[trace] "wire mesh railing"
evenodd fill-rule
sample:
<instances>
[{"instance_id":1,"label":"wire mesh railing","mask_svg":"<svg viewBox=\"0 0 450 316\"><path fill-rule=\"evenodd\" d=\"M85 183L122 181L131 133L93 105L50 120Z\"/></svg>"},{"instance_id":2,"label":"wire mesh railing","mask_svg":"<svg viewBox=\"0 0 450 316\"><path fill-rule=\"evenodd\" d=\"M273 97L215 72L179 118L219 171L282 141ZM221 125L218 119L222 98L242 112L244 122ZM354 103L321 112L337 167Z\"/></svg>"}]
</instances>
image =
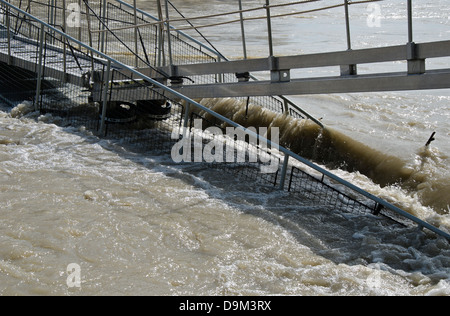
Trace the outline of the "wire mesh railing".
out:
<instances>
[{"instance_id":1,"label":"wire mesh railing","mask_svg":"<svg viewBox=\"0 0 450 316\"><path fill-rule=\"evenodd\" d=\"M210 47L203 44L192 37L166 23L142 10L137 11L143 16L143 23L138 29L144 29L147 27L169 27L171 31L171 39L170 44L165 42L163 37L162 50L162 58L167 60L170 50L173 60L173 64L177 65L224 61L228 60L225 56L215 49L214 46ZM265 96L263 97L252 97L252 102L262 107L281 113L287 112L292 115L299 118L308 118L312 119L320 125L322 124L313 118L290 100L282 96ZM224 82L236 82L238 76L231 74L220 74L222 75L191 76L188 80L184 80L183 84L188 85L192 83L201 84ZM132 14L133 6L120 0L117 0L118 7ZM246 76L246 80L255 80L258 79L250 74L241 74ZM135 27L128 24L125 28L129 29ZM169 0L167 5L171 5L175 8ZM188 21L190 19L182 18ZM164 32L160 31L163 36ZM200 32L198 33L205 38ZM211 46L212 44L206 39ZM167 64L163 62L162 65Z\"/></svg>"},{"instance_id":2,"label":"wire mesh railing","mask_svg":"<svg viewBox=\"0 0 450 316\"><path fill-rule=\"evenodd\" d=\"M232 172L237 175L299 194L305 198L324 205L334 211L376 213L396 218L403 218L406 223L414 223L448 239L449 234L419 219L391 204L367 192L293 152L275 143L276 138L267 139L269 134L274 135L275 131L267 129L263 132L246 128L230 119L171 89L161 82L150 77L54 27L5 1L0 0L3 19L9 20L8 25L28 24L21 27L29 33L40 33L34 35L33 59L37 69L28 73L41 91L35 94L40 98L38 110L58 116L64 125L86 126L100 136L110 138L137 151L148 150L170 153L175 162L174 155L186 162L200 162ZM51 72L44 72L50 62L61 63L60 57L65 54L73 57L82 52L91 57L90 94L78 86L53 77ZM55 50L63 44L77 50L77 54L67 50ZM14 70L14 66L4 61L0 66ZM242 134L227 134L228 127ZM201 139L199 143L190 143L196 139ZM231 154L223 148L232 148ZM10 43L12 37L7 35Z\"/></svg>"},{"instance_id":3,"label":"wire mesh railing","mask_svg":"<svg viewBox=\"0 0 450 316\"><path fill-rule=\"evenodd\" d=\"M91 1L81 0L70 4L64 0L10 0L8 2L46 22L57 29L63 30L68 35L130 66L139 68L148 67L152 69L162 77L170 78L170 74L162 72L157 67L171 64L178 65L220 61L223 57L220 53L209 50L203 45L181 32L170 32L170 41L160 21L156 24L154 17L141 11L137 14L122 1ZM307 117L298 107L285 97L264 97L252 98L252 102L269 109L282 113L289 108L289 112L298 117ZM192 76L187 80L180 79L185 84L195 83L236 82L236 75L226 74L222 75ZM12 28L15 32L37 40L37 32L31 30L33 22L24 16L15 20ZM63 46L63 41L53 32L53 45L59 44ZM136 28L136 35L133 28L134 24L145 25L145 27ZM80 46L75 45L72 49L84 50Z\"/></svg>"}]
</instances>

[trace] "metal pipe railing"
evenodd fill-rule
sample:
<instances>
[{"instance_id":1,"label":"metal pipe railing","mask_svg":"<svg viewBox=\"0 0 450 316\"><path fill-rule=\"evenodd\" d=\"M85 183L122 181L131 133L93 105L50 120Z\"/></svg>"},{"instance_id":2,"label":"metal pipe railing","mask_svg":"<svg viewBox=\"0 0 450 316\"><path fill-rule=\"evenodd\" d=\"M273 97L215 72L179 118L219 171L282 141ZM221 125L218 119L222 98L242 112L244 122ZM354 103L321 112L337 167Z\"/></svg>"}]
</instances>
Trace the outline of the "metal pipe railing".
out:
<instances>
[{"instance_id":1,"label":"metal pipe railing","mask_svg":"<svg viewBox=\"0 0 450 316\"><path fill-rule=\"evenodd\" d=\"M450 241L450 234L445 232L405 211L374 195L337 176L286 148L274 143L262 136L217 113L195 101L151 78L145 75L123 63L112 58L107 55L72 37L9 3L5 0L0 0L0 2L19 13L40 24L42 28L60 35L67 40L72 42L104 59L104 66L110 64L132 73L135 75L170 94L186 102L189 106L193 106L209 114L219 120L242 131L266 144L272 148L276 148L285 155L282 172L282 178L287 172L289 158L293 158L314 170L344 186L377 203L387 209L414 222L421 228L426 228L438 235L443 237ZM284 188L285 184L286 176L284 176L284 180L280 182L280 188Z\"/></svg>"},{"instance_id":2,"label":"metal pipe railing","mask_svg":"<svg viewBox=\"0 0 450 316\"><path fill-rule=\"evenodd\" d=\"M221 59L225 61L231 61L218 51L207 46L201 42L187 34L170 26L169 26L172 31L176 32L179 36L183 37L192 42L198 45L202 48L213 54L218 57L218 62ZM284 103L288 104L290 108L295 110L303 115L307 118L311 120L322 128L325 126L318 120L297 105L287 98L281 95L277 97L282 99ZM137 12L148 18L152 19L155 21L160 21L160 20L147 12L140 9L136 8ZM133 6L121 0L114 0L118 3L130 9L134 10ZM254 76L250 74L250 79L257 81L260 80ZM269 7L280 6L278 5L269 5Z\"/></svg>"},{"instance_id":3,"label":"metal pipe railing","mask_svg":"<svg viewBox=\"0 0 450 316\"><path fill-rule=\"evenodd\" d=\"M188 40L193 42L198 45L202 48L218 56L219 60L222 59L225 61L231 61L218 51L210 48L194 38L183 32L172 27L169 27L179 35L187 39ZM281 96L277 96L282 99L285 104L288 104L289 107L295 110L303 115L307 118L311 120L322 128L325 126L321 122L301 108L286 97L279 95ZM160 20L158 19L147 12L139 9L137 9L139 13L143 15L156 21ZM133 6L120 0L114 0L130 9L133 9ZM250 73L250 79L257 81L260 80L251 74ZM271 6L269 2L268 8L273 7L277 7L280 5L272 5Z\"/></svg>"}]
</instances>

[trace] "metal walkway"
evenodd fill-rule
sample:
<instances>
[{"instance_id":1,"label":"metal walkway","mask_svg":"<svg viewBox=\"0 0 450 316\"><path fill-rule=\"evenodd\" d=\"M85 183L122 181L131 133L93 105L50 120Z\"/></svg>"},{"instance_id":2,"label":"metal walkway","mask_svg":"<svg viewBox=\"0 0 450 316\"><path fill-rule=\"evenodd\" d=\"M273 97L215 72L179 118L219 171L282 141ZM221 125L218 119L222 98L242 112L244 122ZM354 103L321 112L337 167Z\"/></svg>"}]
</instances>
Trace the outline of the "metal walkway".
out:
<instances>
[{"instance_id":1,"label":"metal walkway","mask_svg":"<svg viewBox=\"0 0 450 316\"><path fill-rule=\"evenodd\" d=\"M176 66L172 67L172 71L178 76L186 76L245 72L265 71L270 73L271 79L267 81L205 84L186 86L176 89L189 97L197 98L232 97L274 95L278 94L287 95L304 95L338 93L393 91L443 89L450 89L450 69L425 70L426 59L450 56L450 41L417 44L411 43L400 46L345 51L306 55L302 55L226 62ZM356 70L358 64L389 62L406 61L408 69L403 72L358 75ZM291 69L329 67L331 66L341 67L341 75L333 77L311 78L296 79L291 77Z\"/></svg>"},{"instance_id":2,"label":"metal walkway","mask_svg":"<svg viewBox=\"0 0 450 316\"><path fill-rule=\"evenodd\" d=\"M247 60L245 30L243 12L254 11L259 8L242 10L242 0L239 0L242 44L244 53L244 60L214 62L186 65L172 65L160 69L176 77L186 77L212 75L237 74L235 80L230 82L219 81L212 83L191 84L173 88L192 98L211 98L285 95L301 95L366 92L420 90L439 89L450 89L450 68L426 70L426 63L429 58L450 57L450 40L426 43L414 43L412 0L407 0L408 32L408 42L404 45L356 50L352 49L350 24L349 6L361 3L377 2L375 1L354 1L344 0L340 3L327 7L320 7L304 11L292 12L277 16L304 14L332 8L345 7L345 13L348 50L305 55L301 55L278 57L274 56L272 33L272 21L271 8L317 2L321 1L301 1L296 3L271 5L270 1L266 0L266 5L258 9L265 10L266 15L255 19L263 19L267 21L267 33L269 58ZM406 66L404 72L388 73L374 73L363 75L358 75L358 65L363 65L387 62L404 62ZM340 70L340 75L332 77L294 78L291 72L292 70L321 67L335 67ZM256 82L250 79L250 72L265 72L270 80ZM226 20L213 25L228 24ZM254 16L248 20L255 20Z\"/></svg>"},{"instance_id":3,"label":"metal walkway","mask_svg":"<svg viewBox=\"0 0 450 316\"><path fill-rule=\"evenodd\" d=\"M163 15L161 1L157 0L158 19L120 0L98 1L79 0L69 6L65 0L0 0L0 66L8 72L4 77L19 81L17 89L21 90L22 79L35 84L33 102L37 111L58 115L71 124L83 125L101 136L113 135L141 148L146 144L152 149L158 148L167 153L189 132L209 138L203 130L195 129L195 120L201 120L204 124L222 129L231 126L266 145L257 151L263 151L279 164L276 172L268 175L261 174L259 165L231 166L223 163L218 166L285 190L293 191L332 209L341 208L347 211L371 213L389 218L408 226L417 225L450 240L450 234L367 192L291 151L242 126L195 101L192 97L241 97L239 107L248 109L250 104L316 125L319 134L323 126L320 122L280 94L325 93L349 91L372 91L398 89L435 89L449 87L450 71L425 71L425 59L449 55L449 42L413 45L412 40L405 46L363 51L351 51L291 57L270 57L258 60L229 61L217 51L197 41L171 26L168 11L170 1L166 0L166 16ZM382 82L386 79L376 75L371 77L357 76L357 63L378 62L381 58L392 60L407 59L409 68L405 75L386 75L390 80L375 87L373 81ZM340 78L294 79L290 78L290 69L327 66L340 65L342 72ZM249 72L264 70L270 72L271 80L258 82ZM266 0L266 17L270 25L270 2ZM349 2L344 0L343 5L348 8ZM239 146L249 146L232 140ZM277 151L267 151L268 145ZM314 2L305 0L294 4ZM271 43L269 26L269 48Z\"/></svg>"},{"instance_id":4,"label":"metal walkway","mask_svg":"<svg viewBox=\"0 0 450 316\"><path fill-rule=\"evenodd\" d=\"M87 81L85 77L92 69L93 63L96 68L104 65L88 56L80 53L74 53L69 54L59 47L47 44L41 55L39 47L41 43L29 38L13 33L5 27L0 25L0 62L26 70L37 73L39 72L39 65L45 62L45 67L42 67L42 71L41 75L44 77L49 77L83 87Z\"/></svg>"}]
</instances>

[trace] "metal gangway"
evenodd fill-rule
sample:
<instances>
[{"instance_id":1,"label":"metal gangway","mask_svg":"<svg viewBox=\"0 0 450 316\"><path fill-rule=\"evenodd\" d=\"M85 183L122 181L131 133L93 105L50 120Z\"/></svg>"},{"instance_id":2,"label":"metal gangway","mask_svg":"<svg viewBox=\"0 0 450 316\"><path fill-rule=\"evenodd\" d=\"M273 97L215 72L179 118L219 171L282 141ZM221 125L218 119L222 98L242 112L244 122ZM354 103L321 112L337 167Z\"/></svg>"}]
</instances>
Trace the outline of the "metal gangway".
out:
<instances>
[{"instance_id":1,"label":"metal gangway","mask_svg":"<svg viewBox=\"0 0 450 316\"><path fill-rule=\"evenodd\" d=\"M211 83L200 83L174 87L174 89L192 98L211 98L286 95L305 95L339 93L375 92L442 89L450 89L450 68L427 70L426 63L428 59L450 57L450 40L422 43L414 43L413 12L412 0L406 1L407 9L408 31L406 44L401 45L363 49L352 49L349 6L383 1L385 0L372 0L356 1L344 0L332 5L324 5L311 9L290 12L273 16L270 11L274 8L324 2L315 0L306 0L297 2L271 5L269 0L266 1L264 6L243 10L241 1L239 11L219 13L213 15L169 20L168 14L165 23L184 21L190 23L191 27L180 27L179 30L200 29L240 22L242 43L244 59L231 61L223 59L213 63L209 62L184 65L171 64L160 69L176 77L188 77L197 76L235 74L238 80L232 81L218 81ZM324 10L336 9L343 6L345 13L347 50L287 56L275 56L272 29L272 19L287 16L301 15ZM244 22L250 20L265 20L267 24L267 37L268 57L248 59ZM369 74L358 74L358 65L368 65L388 62L393 63L405 62L405 71L398 72L380 73L373 71ZM337 76L294 78L292 73L295 69L339 67L341 75ZM240 20L228 20L211 24L194 26L191 21L197 21L213 17L231 16L240 13ZM250 81L252 72L266 73L270 80ZM265 11L262 16L244 18L243 13Z\"/></svg>"},{"instance_id":2,"label":"metal gangway","mask_svg":"<svg viewBox=\"0 0 450 316\"><path fill-rule=\"evenodd\" d=\"M342 208L360 213L372 213L408 226L418 226L450 240L450 234L367 192L293 152L193 100L194 97L243 97L241 104L248 107L251 96L253 103L262 108L316 124L318 131L325 126L279 92L315 93L312 90L303 90L298 86L287 89L279 87L299 83L290 78L290 67L316 67L333 64L342 66L342 75L338 80L368 80L356 74L356 63L373 62L380 51L387 54L387 60L408 58L407 86L411 89L448 87L447 71L429 72L424 70L425 58L448 55L448 42L421 44L417 45L410 41L406 46L369 51L348 51L307 56L275 57L271 53L268 59L229 61L218 51L173 28L168 13L169 1L166 1L166 13L164 17L161 1L157 0L158 18L120 0L98 1L79 0L71 3L67 0L0 0L0 79L5 78L17 84L17 90L28 89L36 111L57 115L65 119L66 124L78 124L94 130L99 136L121 137L132 143L167 152L189 131L201 134L205 131L195 129L194 120L199 119L208 126L231 126L277 150L268 153L280 162L278 171L262 176L258 165L232 166L221 163L219 167L297 194L333 209ZM249 71L267 69L272 77L270 81L257 81ZM269 48L271 44L270 11L271 6L268 0L265 9L269 32ZM316 93L329 93L334 91L329 85ZM9 91L1 91L2 96L7 99ZM269 90L259 89L259 85L266 86ZM343 4L347 9L349 2L345 0ZM314 80L305 80L313 86Z\"/></svg>"}]
</instances>

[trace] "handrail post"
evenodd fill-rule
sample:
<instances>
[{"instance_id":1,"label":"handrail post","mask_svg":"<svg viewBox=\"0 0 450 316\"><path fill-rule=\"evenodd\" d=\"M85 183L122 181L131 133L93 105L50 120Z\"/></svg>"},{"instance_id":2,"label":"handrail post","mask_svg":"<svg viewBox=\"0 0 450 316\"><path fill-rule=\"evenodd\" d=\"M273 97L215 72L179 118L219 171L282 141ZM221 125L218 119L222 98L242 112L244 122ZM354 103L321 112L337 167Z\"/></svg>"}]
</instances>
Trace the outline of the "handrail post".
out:
<instances>
[{"instance_id":1,"label":"handrail post","mask_svg":"<svg viewBox=\"0 0 450 316\"><path fill-rule=\"evenodd\" d=\"M157 66L160 67L165 66L164 42L164 25L158 22L157 27L157 42L158 40L157 47L158 53L157 62ZM158 16L160 22L162 22L164 19L162 11L162 7L161 0L157 0L157 4Z\"/></svg>"},{"instance_id":2,"label":"handrail post","mask_svg":"<svg viewBox=\"0 0 450 316\"><path fill-rule=\"evenodd\" d=\"M11 37L10 24L10 20L9 7L6 7L6 24L7 32L8 50L8 65L12 64L11 63Z\"/></svg>"},{"instance_id":3,"label":"handrail post","mask_svg":"<svg viewBox=\"0 0 450 316\"><path fill-rule=\"evenodd\" d=\"M246 61L247 57L247 52L246 39L244 23L243 12L242 13L243 8L242 4L242 0L239 0L240 19L241 27L242 42L243 48L243 52L244 58Z\"/></svg>"},{"instance_id":4,"label":"handrail post","mask_svg":"<svg viewBox=\"0 0 450 316\"><path fill-rule=\"evenodd\" d=\"M216 74L217 82L222 83L224 82L225 74L221 73L217 73L219 74ZM222 58L220 54L218 54L217 57L217 61L219 64L222 60Z\"/></svg>"},{"instance_id":5,"label":"handrail post","mask_svg":"<svg viewBox=\"0 0 450 316\"><path fill-rule=\"evenodd\" d=\"M286 154L285 155L282 170L281 174L279 190L284 190L286 180L287 172L289 161L290 155Z\"/></svg>"},{"instance_id":6,"label":"handrail post","mask_svg":"<svg viewBox=\"0 0 450 316\"><path fill-rule=\"evenodd\" d=\"M82 32L81 21L80 22L80 25L78 26L78 30L77 34L79 42L82 42ZM80 11L80 19L81 20L81 14L82 14L81 10L82 4L82 0L78 0L78 7ZM79 45L79 50L81 50L81 45ZM87 12L86 14L88 14Z\"/></svg>"},{"instance_id":7,"label":"handrail post","mask_svg":"<svg viewBox=\"0 0 450 316\"><path fill-rule=\"evenodd\" d=\"M138 39L138 31L137 24L138 26L137 11L137 4L136 0L133 0L134 10L134 25L135 25L134 29L135 53L135 66L138 67L139 65L139 60L138 56L139 52Z\"/></svg>"},{"instance_id":8,"label":"handrail post","mask_svg":"<svg viewBox=\"0 0 450 316\"><path fill-rule=\"evenodd\" d=\"M346 26L347 44L348 50L350 50L352 49L351 38L350 25L349 8L349 4L348 0L344 0L345 6L345 14Z\"/></svg>"},{"instance_id":9,"label":"handrail post","mask_svg":"<svg viewBox=\"0 0 450 316\"><path fill-rule=\"evenodd\" d=\"M67 41L65 40L63 40L63 69L64 73L63 82L64 84L67 80ZM66 13L66 0L63 0L63 7L62 12L63 18L62 16L63 22L62 20L64 32L67 32Z\"/></svg>"},{"instance_id":10,"label":"handrail post","mask_svg":"<svg viewBox=\"0 0 450 316\"><path fill-rule=\"evenodd\" d=\"M89 46L92 47L93 47L92 30L91 25L91 21L89 7L88 2L85 2L86 14L87 23L88 31ZM95 70L94 59L94 53L95 52L91 51L91 62L92 74Z\"/></svg>"},{"instance_id":11,"label":"handrail post","mask_svg":"<svg viewBox=\"0 0 450 316\"><path fill-rule=\"evenodd\" d=\"M408 42L411 43L413 42L413 28L412 11L412 0L408 0L407 4L408 24Z\"/></svg>"},{"instance_id":12,"label":"handrail post","mask_svg":"<svg viewBox=\"0 0 450 316\"><path fill-rule=\"evenodd\" d=\"M101 135L105 135L106 127L106 121L107 109L108 101L107 101L109 86L110 76L111 64L111 60L108 60L107 66L106 73L103 74L103 78L102 105L102 111L101 120L100 133Z\"/></svg>"},{"instance_id":13,"label":"handrail post","mask_svg":"<svg viewBox=\"0 0 450 316\"><path fill-rule=\"evenodd\" d=\"M55 7L55 0L51 0L50 6L50 10L49 15L50 15L48 21L49 25L54 26L55 26L55 17L56 19L55 12L56 12ZM50 43L53 44L55 39L54 34L52 31L49 31L49 33L51 36L51 38Z\"/></svg>"},{"instance_id":14,"label":"handrail post","mask_svg":"<svg viewBox=\"0 0 450 316\"><path fill-rule=\"evenodd\" d=\"M101 17L103 22L101 28L103 32L102 32L100 36L102 37L100 39L101 43L100 50L102 53L106 53L105 45L106 37L106 31L105 33L106 28L106 24L108 23L106 15L107 8L107 0L103 0L102 7L102 17Z\"/></svg>"},{"instance_id":15,"label":"handrail post","mask_svg":"<svg viewBox=\"0 0 450 316\"><path fill-rule=\"evenodd\" d=\"M407 1L408 37L408 42L406 46L407 50L407 60L408 74L422 74L426 72L425 59L418 59L417 54L417 48L414 42L413 33L413 13L412 0Z\"/></svg>"},{"instance_id":16,"label":"handrail post","mask_svg":"<svg viewBox=\"0 0 450 316\"><path fill-rule=\"evenodd\" d=\"M45 32L45 28L44 24L41 24L40 32L39 37L40 42L39 45L39 58L38 67L37 82L35 100L34 106L36 111L40 110L39 109L39 100L41 92L41 88L43 72L43 66L44 68L43 61L44 42Z\"/></svg>"},{"instance_id":17,"label":"handrail post","mask_svg":"<svg viewBox=\"0 0 450 316\"><path fill-rule=\"evenodd\" d=\"M349 6L349 0L344 0L345 8L345 18L346 30L347 48L349 51L352 50L351 35L350 23ZM348 65L341 65L341 74L342 76L355 75L357 74L357 65L355 64L352 64Z\"/></svg>"},{"instance_id":18,"label":"handrail post","mask_svg":"<svg viewBox=\"0 0 450 316\"><path fill-rule=\"evenodd\" d=\"M166 0L165 3L166 3L165 7L166 13L166 22L167 32L168 40L167 38L168 44L168 48L169 62L169 66L172 66L173 64L172 48L171 41L171 36L169 18L169 4L168 0ZM172 76L172 67L170 67L170 76Z\"/></svg>"},{"instance_id":19,"label":"handrail post","mask_svg":"<svg viewBox=\"0 0 450 316\"><path fill-rule=\"evenodd\" d=\"M266 0L266 4L265 6L267 14L267 23L268 33L269 51L269 57L274 56L273 43L272 28L271 17L270 4L270 0Z\"/></svg>"}]
</instances>

